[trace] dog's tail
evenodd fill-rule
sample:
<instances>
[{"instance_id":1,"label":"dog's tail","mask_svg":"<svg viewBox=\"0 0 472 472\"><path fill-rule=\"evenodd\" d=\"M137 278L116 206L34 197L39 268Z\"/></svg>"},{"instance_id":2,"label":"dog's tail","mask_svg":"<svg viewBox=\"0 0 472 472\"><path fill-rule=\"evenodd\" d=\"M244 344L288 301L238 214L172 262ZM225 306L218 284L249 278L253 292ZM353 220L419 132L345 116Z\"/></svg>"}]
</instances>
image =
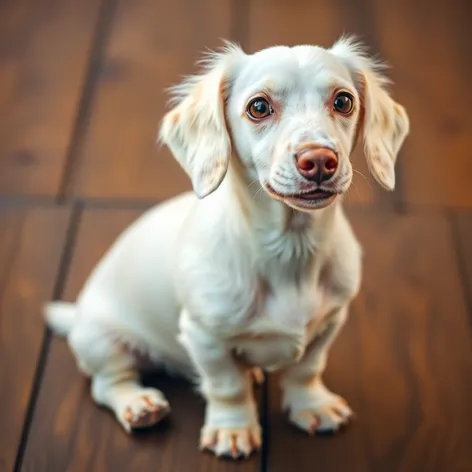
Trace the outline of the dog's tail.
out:
<instances>
[{"instance_id":1,"label":"dog's tail","mask_svg":"<svg viewBox=\"0 0 472 472\"><path fill-rule=\"evenodd\" d=\"M59 336L66 337L71 330L75 322L77 311L76 304L58 301L48 303L44 306L43 311L48 326Z\"/></svg>"}]
</instances>

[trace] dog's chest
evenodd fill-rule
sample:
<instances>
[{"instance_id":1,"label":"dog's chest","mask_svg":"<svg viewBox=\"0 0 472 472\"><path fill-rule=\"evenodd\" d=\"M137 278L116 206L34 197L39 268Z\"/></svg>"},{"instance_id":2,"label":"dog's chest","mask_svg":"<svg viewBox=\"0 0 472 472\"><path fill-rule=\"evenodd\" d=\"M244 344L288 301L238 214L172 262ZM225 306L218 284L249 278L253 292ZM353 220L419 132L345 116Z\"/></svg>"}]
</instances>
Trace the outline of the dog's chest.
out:
<instances>
[{"instance_id":1,"label":"dog's chest","mask_svg":"<svg viewBox=\"0 0 472 472\"><path fill-rule=\"evenodd\" d=\"M269 292L260 298L257 308L245 325L241 333L232 339L234 352L246 363L259 366L269 370L277 369L300 359L304 352L306 346L323 324L323 319L326 312L326 295L322 287L303 290L295 286L287 286L278 290L274 293Z\"/></svg>"}]
</instances>

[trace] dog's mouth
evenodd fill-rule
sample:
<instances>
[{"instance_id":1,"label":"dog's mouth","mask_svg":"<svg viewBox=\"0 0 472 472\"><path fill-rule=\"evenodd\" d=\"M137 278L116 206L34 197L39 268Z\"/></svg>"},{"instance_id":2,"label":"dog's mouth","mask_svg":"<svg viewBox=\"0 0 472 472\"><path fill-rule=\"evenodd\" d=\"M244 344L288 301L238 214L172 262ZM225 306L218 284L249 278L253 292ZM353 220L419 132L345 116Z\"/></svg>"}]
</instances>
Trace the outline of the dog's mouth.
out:
<instances>
[{"instance_id":1,"label":"dog's mouth","mask_svg":"<svg viewBox=\"0 0 472 472\"><path fill-rule=\"evenodd\" d=\"M265 186L266 191L273 197L284 202L290 206L299 209L318 209L326 207L333 202L339 193L323 189L316 189L312 191L288 194L284 195L276 191L267 183Z\"/></svg>"}]
</instances>

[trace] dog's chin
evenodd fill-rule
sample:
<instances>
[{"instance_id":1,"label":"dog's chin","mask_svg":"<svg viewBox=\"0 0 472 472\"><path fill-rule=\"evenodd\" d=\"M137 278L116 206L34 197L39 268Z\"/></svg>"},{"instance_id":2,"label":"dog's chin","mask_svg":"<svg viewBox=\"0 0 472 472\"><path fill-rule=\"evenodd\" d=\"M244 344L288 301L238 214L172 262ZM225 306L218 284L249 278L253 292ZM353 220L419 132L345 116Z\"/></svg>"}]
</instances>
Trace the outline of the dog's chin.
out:
<instances>
[{"instance_id":1,"label":"dog's chin","mask_svg":"<svg viewBox=\"0 0 472 472\"><path fill-rule=\"evenodd\" d=\"M287 205L294 209L302 211L310 211L322 209L327 207L334 202L338 195L331 193L329 195L321 197L314 198L307 200L304 198L299 198L293 197L285 198L284 201ZM322 193L327 193L326 191Z\"/></svg>"},{"instance_id":2,"label":"dog's chin","mask_svg":"<svg viewBox=\"0 0 472 472\"><path fill-rule=\"evenodd\" d=\"M317 190L310 192L303 192L296 194L283 194L276 191L270 184L266 183L264 186L265 191L273 198L282 202L294 209L301 211L311 211L325 208L334 202L339 195L338 193L324 190Z\"/></svg>"}]
</instances>

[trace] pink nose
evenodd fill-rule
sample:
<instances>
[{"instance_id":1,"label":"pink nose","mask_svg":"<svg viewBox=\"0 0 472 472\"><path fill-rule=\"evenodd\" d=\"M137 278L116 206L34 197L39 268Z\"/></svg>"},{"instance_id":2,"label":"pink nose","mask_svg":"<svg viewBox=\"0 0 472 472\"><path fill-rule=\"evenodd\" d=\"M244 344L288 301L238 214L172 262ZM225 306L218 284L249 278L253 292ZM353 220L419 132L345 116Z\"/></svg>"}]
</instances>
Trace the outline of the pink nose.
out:
<instances>
[{"instance_id":1,"label":"pink nose","mask_svg":"<svg viewBox=\"0 0 472 472\"><path fill-rule=\"evenodd\" d=\"M319 184L332 178L338 167L338 159L333 150L327 148L309 147L302 150L295 154L295 163L298 170L301 175L308 180L313 181Z\"/></svg>"}]
</instances>

